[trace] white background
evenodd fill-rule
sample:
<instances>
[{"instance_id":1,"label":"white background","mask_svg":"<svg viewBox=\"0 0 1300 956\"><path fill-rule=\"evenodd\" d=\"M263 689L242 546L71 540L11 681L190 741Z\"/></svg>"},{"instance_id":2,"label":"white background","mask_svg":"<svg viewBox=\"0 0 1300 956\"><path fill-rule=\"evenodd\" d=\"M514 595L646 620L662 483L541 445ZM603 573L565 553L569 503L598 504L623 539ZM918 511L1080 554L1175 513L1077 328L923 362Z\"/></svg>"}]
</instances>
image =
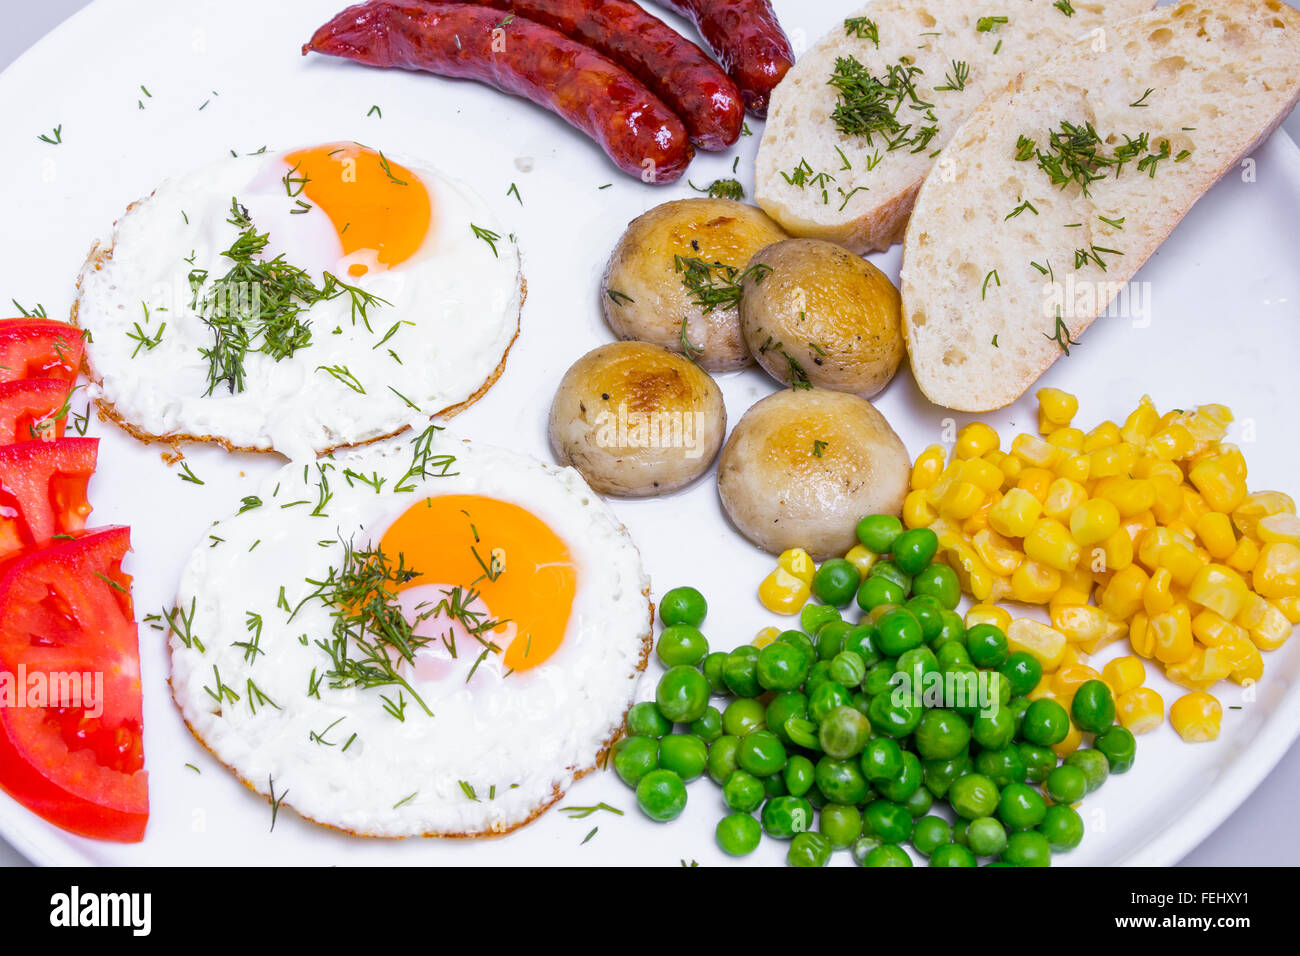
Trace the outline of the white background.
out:
<instances>
[{"instance_id":1,"label":"white background","mask_svg":"<svg viewBox=\"0 0 1300 956\"><path fill-rule=\"evenodd\" d=\"M1294 863L1294 848L1300 844L1300 819L1294 812L1294 795L1300 788L1300 744L1296 744L1282 759L1275 770L1233 816L1182 861L1182 865L1198 866L1269 865L1290 865ZM0 36L0 70L5 67L55 26L87 4L85 0L41 0L37 3L7 4L5 30ZM0 866L24 865L27 861L0 839ZM1300 142L1300 112L1296 112L1283 126L1290 135Z\"/></svg>"}]
</instances>

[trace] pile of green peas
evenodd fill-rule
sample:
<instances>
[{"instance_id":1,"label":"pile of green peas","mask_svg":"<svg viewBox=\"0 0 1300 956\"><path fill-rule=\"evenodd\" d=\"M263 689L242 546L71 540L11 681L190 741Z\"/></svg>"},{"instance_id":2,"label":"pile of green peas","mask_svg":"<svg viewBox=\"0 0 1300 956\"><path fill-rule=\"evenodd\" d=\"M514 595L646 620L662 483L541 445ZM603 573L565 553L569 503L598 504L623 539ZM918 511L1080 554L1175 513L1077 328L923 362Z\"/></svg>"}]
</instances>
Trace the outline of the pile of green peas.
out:
<instances>
[{"instance_id":1,"label":"pile of green peas","mask_svg":"<svg viewBox=\"0 0 1300 956\"><path fill-rule=\"evenodd\" d=\"M1134 763L1135 737L1115 721L1115 705L1108 685L1094 679L1078 687L1069 713L1052 698L1027 699L1043 677L1040 664L1029 653L1011 652L1002 629L982 622L967 629L956 611L962 591L954 570L934 560L939 542L931 529L904 530L897 517L872 514L857 524L857 538L880 557L863 581L853 563L828 559L816 571L798 630L786 630L763 649L747 644L728 652L712 652L701 630L708 604L698 589L680 586L663 595L657 655L666 668L653 700L635 704L627 714L627 736L612 748L613 769L635 792L640 810L656 821L674 820L687 806L686 784L706 774L720 786L728 813L716 825L719 848L736 857L754 852L764 836L789 841L787 860L793 866L825 866L835 850L844 849L862 866L912 866L907 844L934 866L1050 865L1051 855L1079 845L1085 826L1073 804ZM922 688L928 675L984 683L989 696L949 702L893 693L904 675ZM1059 761L1052 748L1069 734L1071 721L1094 742ZM855 622L843 616L855 603L861 612ZM950 815L932 812L946 802Z\"/></svg>"}]
</instances>

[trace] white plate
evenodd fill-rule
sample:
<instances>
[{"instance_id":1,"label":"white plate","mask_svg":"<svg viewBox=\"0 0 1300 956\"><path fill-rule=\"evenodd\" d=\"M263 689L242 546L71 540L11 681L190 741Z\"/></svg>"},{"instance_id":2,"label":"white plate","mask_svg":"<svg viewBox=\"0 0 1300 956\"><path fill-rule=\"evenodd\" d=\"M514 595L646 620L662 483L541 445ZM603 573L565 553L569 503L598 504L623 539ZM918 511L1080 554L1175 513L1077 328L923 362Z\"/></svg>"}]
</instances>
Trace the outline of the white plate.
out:
<instances>
[{"instance_id":1,"label":"white plate","mask_svg":"<svg viewBox=\"0 0 1300 956\"><path fill-rule=\"evenodd\" d=\"M0 125L10 137L0 189L0 299L44 304L52 316L66 315L81 259L130 201L145 195L162 179L226 154L351 139L421 158L476 186L520 240L529 287L523 330L500 383L454 424L459 433L550 458L544 424L556 379L577 356L611 338L598 309L597 278L626 221L661 201L693 195L687 184L649 188L614 170L597 148L540 109L477 85L298 56L298 48L343 0L176 2L162 0L99 0L51 34L0 76ZM1255 153L1254 183L1232 174L1198 205L1138 277L1152 289L1152 323L1142 330L1121 319L1102 320L1042 381L1080 394L1080 424L1123 415L1147 392L1162 409L1225 401L1238 415L1229 437L1245 448L1254 488L1297 488L1296 360L1300 341L1300 277L1295 223L1300 220L1300 151L1280 132ZM0 834L38 863L318 864L723 863L711 835L723 805L712 783L696 782L684 817L664 828L641 817L628 790L610 773L579 782L561 805L611 804L628 812L573 820L555 811L510 837L491 841L369 841L340 836L283 813L271 835L269 805L238 784L191 738L170 701L162 636L140 628L152 814L144 842L125 847L69 837L0 795ZM1173 863L1212 830L1265 776L1300 730L1300 643L1271 654L1253 703L1228 686L1222 738L1212 745L1184 745L1167 726L1140 739L1137 765L1085 801L1086 841L1058 863ZM90 431L101 438L100 467L90 487L96 522L132 525L136 605L141 616L170 602L184 558L213 520L226 514L279 459L228 455L209 447L187 450L189 464L205 485L185 484L159 454L98 421ZM754 600L754 589L772 563L729 528L709 477L682 493L655 501L613 503L642 549L657 594L681 582L701 586L713 607L705 629L717 649L742 644L772 620ZM948 413L925 402L904 370L877 403L914 454L951 433ZM797 46L830 29L850 4L779 2L775 6ZM699 156L689 175L699 185L729 174L735 155L748 190L757 136L730 154ZM721 377L732 422L775 385L751 370ZM1025 400L988 418L1003 430L1033 428L1032 402ZM767 840L752 860L778 863L785 847ZM49 146L36 137L61 124L63 145ZM896 277L898 249L874 260ZM1153 683L1170 702L1179 692L1158 677ZM650 697L658 671L654 664L640 691ZM525 205L505 193L516 182Z\"/></svg>"}]
</instances>

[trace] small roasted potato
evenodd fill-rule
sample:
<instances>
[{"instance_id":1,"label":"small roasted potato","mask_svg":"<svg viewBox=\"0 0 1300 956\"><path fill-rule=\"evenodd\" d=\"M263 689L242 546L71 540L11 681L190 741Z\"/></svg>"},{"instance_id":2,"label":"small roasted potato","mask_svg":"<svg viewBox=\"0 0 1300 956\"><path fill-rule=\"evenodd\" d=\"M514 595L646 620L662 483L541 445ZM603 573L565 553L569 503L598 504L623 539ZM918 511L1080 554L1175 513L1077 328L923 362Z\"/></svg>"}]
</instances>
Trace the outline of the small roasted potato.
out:
<instances>
[{"instance_id":1,"label":"small roasted potato","mask_svg":"<svg viewBox=\"0 0 1300 956\"><path fill-rule=\"evenodd\" d=\"M799 546L817 558L843 555L854 545L856 525L863 516L879 513L900 514L912 467L907 451L889 424L870 402L850 394L822 389L786 389L757 402L739 421L723 449L718 466L718 490L725 509L740 532L759 547L774 554Z\"/></svg>"},{"instance_id":2,"label":"small roasted potato","mask_svg":"<svg viewBox=\"0 0 1300 956\"><path fill-rule=\"evenodd\" d=\"M784 231L756 207L724 199L697 198L667 202L633 220L614 250L602 282L601 297L607 323L621 339L645 341L690 356L708 371L730 371L750 364L751 357L740 330L738 311L741 277L757 250L786 237Z\"/></svg>"},{"instance_id":3,"label":"small roasted potato","mask_svg":"<svg viewBox=\"0 0 1300 956\"><path fill-rule=\"evenodd\" d=\"M638 342L618 342L599 347L577 360L562 378L551 409L549 435L558 461L576 468L596 491L617 496L642 497L668 493L689 483L709 469L719 450L726 430L726 412L720 390L711 377L686 358L654 345Z\"/></svg>"},{"instance_id":4,"label":"small roasted potato","mask_svg":"<svg viewBox=\"0 0 1300 956\"><path fill-rule=\"evenodd\" d=\"M870 398L882 390L894 375L906 351L901 326L900 294L886 275L868 261L839 245L816 239L788 239L759 250L751 261L772 269L750 271L744 282L740 313L741 326L750 351L765 370L784 385L800 382Z\"/></svg>"}]
</instances>

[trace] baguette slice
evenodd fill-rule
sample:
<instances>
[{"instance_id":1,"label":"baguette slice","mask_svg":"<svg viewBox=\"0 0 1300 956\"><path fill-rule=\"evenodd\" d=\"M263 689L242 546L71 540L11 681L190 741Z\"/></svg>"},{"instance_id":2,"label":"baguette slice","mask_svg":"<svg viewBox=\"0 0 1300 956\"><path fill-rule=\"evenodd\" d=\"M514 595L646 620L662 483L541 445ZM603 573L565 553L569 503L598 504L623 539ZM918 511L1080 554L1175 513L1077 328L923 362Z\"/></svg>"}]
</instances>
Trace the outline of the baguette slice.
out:
<instances>
[{"instance_id":1,"label":"baguette slice","mask_svg":"<svg viewBox=\"0 0 1300 956\"><path fill-rule=\"evenodd\" d=\"M1154 0L1071 0L1060 9L1049 0L876 0L845 20L866 17L874 26L879 45L840 24L802 56L774 91L756 163L756 201L792 235L832 240L859 253L884 250L900 240L917 191L938 152L985 97L1005 87L1016 75L1049 57L1059 46L1095 31L1102 23L1118 21L1150 11ZM932 119L909 98L896 113L899 124L911 124L910 137L929 125L937 128L930 141L888 149L895 136L842 133L831 117L840 95L828 82L840 58L854 58L879 80L904 57L923 71L913 79L918 99L933 106ZM956 64L965 64L969 71L962 89L936 90L956 78ZM803 186L789 181L804 162ZM823 172L834 179L811 181Z\"/></svg>"},{"instance_id":2,"label":"baguette slice","mask_svg":"<svg viewBox=\"0 0 1300 956\"><path fill-rule=\"evenodd\" d=\"M1104 49L1096 38L1075 43L980 106L944 150L952 167L937 167L920 191L906 235L901 276L904 330L914 376L925 395L936 404L961 411L988 411L1014 402L1092 324L1200 197L1277 127L1300 97L1300 14L1280 0L1190 0L1105 28ZM1054 186L1038 156L1059 157L1049 144L1049 132L1061 130L1063 122L1092 125L1106 155L1144 133L1149 139L1136 158L1123 165L1097 168L1085 194L1078 181ZM1016 158L1021 136L1032 138L1038 153L1022 161ZM1145 157L1160 153L1167 139L1169 156L1141 169ZM1034 206L1011 215L1026 200Z\"/></svg>"}]
</instances>

